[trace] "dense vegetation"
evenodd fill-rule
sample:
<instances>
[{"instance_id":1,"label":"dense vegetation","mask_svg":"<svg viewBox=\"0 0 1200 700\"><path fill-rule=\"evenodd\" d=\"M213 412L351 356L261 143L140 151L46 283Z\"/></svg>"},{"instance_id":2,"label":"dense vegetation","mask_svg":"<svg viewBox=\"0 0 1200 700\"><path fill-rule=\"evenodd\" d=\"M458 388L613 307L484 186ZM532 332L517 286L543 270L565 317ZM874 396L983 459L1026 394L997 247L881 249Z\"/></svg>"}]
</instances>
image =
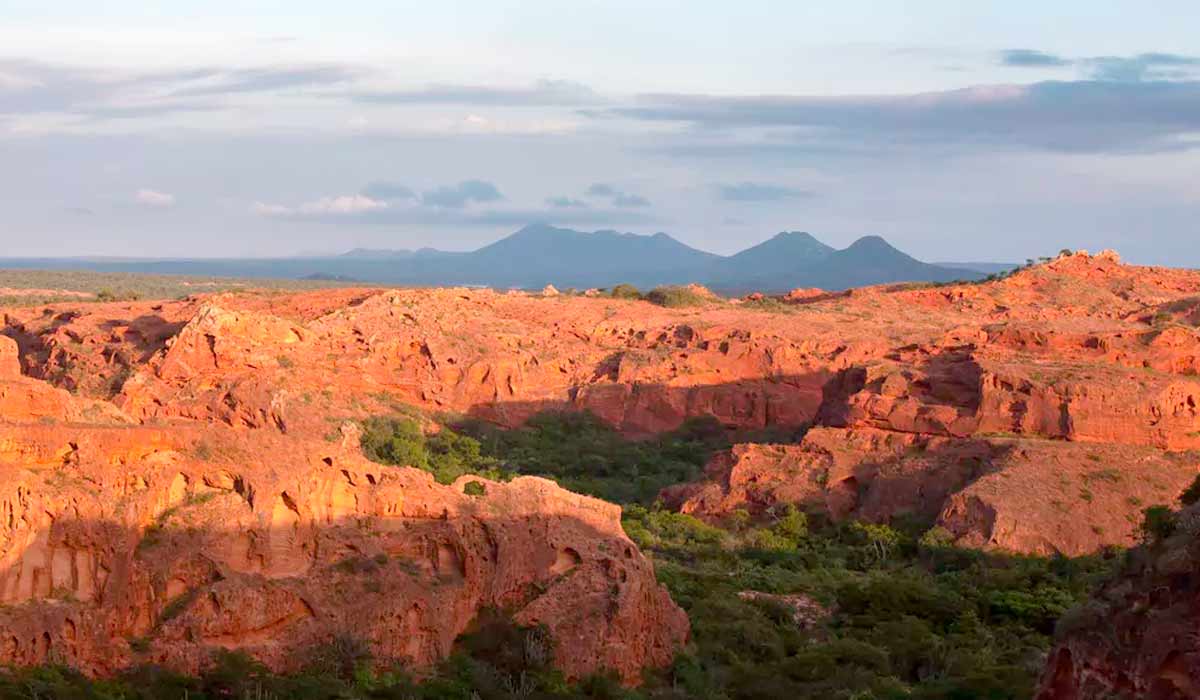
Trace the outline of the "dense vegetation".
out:
<instances>
[{"instance_id":1,"label":"dense vegetation","mask_svg":"<svg viewBox=\"0 0 1200 700\"><path fill-rule=\"evenodd\" d=\"M835 524L792 508L782 509L764 522L753 523L745 513L717 526L652 507L660 487L694 478L713 452L728 446L730 436L712 421L693 420L677 431L643 442L628 442L591 415L548 413L536 417L522 430L505 431L479 423L461 423L428 439L422 455L420 429L409 418L370 421L363 440L369 454L387 463L412 462L447 482L464 473L496 475L537 474L554 478L566 487L625 504L625 530L655 562L659 576L693 621L694 645L659 682L698 698L1030 698L1058 617L1083 599L1095 579L1110 568L1099 558L1071 560L989 555L947 547L945 532L917 522ZM798 595L827 612L806 626L796 624L787 596ZM644 692L655 698L667 691L652 686ZM787 440L797 436L754 436Z\"/></svg>"},{"instance_id":2,"label":"dense vegetation","mask_svg":"<svg viewBox=\"0 0 1200 700\"><path fill-rule=\"evenodd\" d=\"M1058 618L1084 598L1096 579L1108 571L1108 562L1095 558L1073 560L989 555L946 547L944 533L934 528L921 534L910 523L896 526L815 522L804 528L795 511L783 511L773 522L752 528L740 517L718 529L686 516L634 507L627 510L625 529L655 561L659 576L692 620L694 643L672 671L675 681L684 683L688 697L707 698L1030 698ZM787 594L800 594L823 606L826 616L815 615L808 629L797 624L787 603ZM745 599L746 591L776 594L778 598Z\"/></svg>"},{"instance_id":3,"label":"dense vegetation","mask_svg":"<svg viewBox=\"0 0 1200 700\"><path fill-rule=\"evenodd\" d=\"M425 437L416 419L404 416L371 419L364 424L363 444L367 456L382 463L413 466L432 472L440 483L451 483L462 474L478 474L492 478L510 478L516 475L538 475L555 479L562 487L618 503L652 503L663 487L697 478L710 455L729 446L730 436L712 419L691 420L679 429L645 441L627 441L592 414L548 412L534 416L522 430L504 430L480 421L464 421Z\"/></svg>"},{"instance_id":4,"label":"dense vegetation","mask_svg":"<svg viewBox=\"0 0 1200 700\"><path fill-rule=\"evenodd\" d=\"M744 512L717 526L655 507L653 498L662 485L694 478L712 453L727 446L730 436L712 421L692 421L679 430L645 442L629 442L587 414L543 414L520 430L507 431L468 421L426 436L417 418L400 416L367 421L362 446L377 461L427 468L443 483L470 472L504 479L516 474L542 474L571 488L625 504L625 530L655 562L658 576L692 620L693 641L670 668L648 673L644 688L623 691L611 677L600 676L569 685L552 667L551 644L543 630L515 628L498 615L461 640L456 653L419 684L401 671L370 670L366 646L349 638L315 652L310 674L280 678L238 655L226 654L201 678L183 678L143 668L115 680L91 684L64 668L41 668L0 676L0 697L132 698L394 698L507 700L511 698L746 699L791 698L948 700L1030 698L1057 620L1084 597L1095 579L1109 569L1110 560L994 556L949 547L946 532L907 519L889 524L832 523L820 515L786 506L755 522Z\"/></svg>"}]
</instances>

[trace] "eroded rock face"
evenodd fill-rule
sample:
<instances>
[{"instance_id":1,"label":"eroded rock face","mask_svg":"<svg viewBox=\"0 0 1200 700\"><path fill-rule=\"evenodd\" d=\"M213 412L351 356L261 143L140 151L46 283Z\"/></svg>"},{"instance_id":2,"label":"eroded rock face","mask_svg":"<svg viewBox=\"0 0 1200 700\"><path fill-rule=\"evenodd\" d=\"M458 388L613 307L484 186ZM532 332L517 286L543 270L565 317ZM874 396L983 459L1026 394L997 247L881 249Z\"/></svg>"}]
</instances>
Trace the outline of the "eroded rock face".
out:
<instances>
[{"instance_id":1,"label":"eroded rock face","mask_svg":"<svg viewBox=\"0 0 1200 700\"><path fill-rule=\"evenodd\" d=\"M879 522L906 514L942 527L962 546L1046 555L1059 553L1071 556L1094 552L1110 544L1129 546L1138 541L1142 510L1150 504L1169 503L1200 473L1200 452L1166 453L1152 448L1009 438L962 439L870 429L815 428L797 445L740 445L712 460L704 481L666 489L664 501L683 512L717 520L741 508L758 514L778 505L792 503L824 510L837 519L856 517Z\"/></svg>"},{"instance_id":2,"label":"eroded rock face","mask_svg":"<svg viewBox=\"0 0 1200 700\"><path fill-rule=\"evenodd\" d=\"M18 378L21 374L19 352L19 348L16 342L7 336L0 335L0 380Z\"/></svg>"},{"instance_id":3,"label":"eroded rock face","mask_svg":"<svg viewBox=\"0 0 1200 700\"><path fill-rule=\"evenodd\" d=\"M0 649L6 663L32 664L58 658L97 675L145 661L194 673L217 648L241 649L282 671L302 666L315 647L347 634L369 643L374 656L421 668L446 657L455 638L486 608L512 610L518 623L548 626L556 660L571 678L611 667L632 683L644 667L667 665L688 634L688 620L656 582L651 566L621 530L618 506L567 492L544 479L522 478L504 484L468 477L453 486L437 485L428 474L413 469L380 467L333 443L303 444L282 436L258 436L252 444L230 430L21 426L0 426ZM483 495L464 494L470 481L482 484Z\"/></svg>"},{"instance_id":4,"label":"eroded rock face","mask_svg":"<svg viewBox=\"0 0 1200 700\"><path fill-rule=\"evenodd\" d=\"M1196 632L1198 613L1196 601L1200 588L1200 510L1193 506L1180 513L1177 532L1164 541L1129 551L1119 574L1100 588L1086 604L1067 613L1060 622L1056 645L1049 656L1037 700L1084 700L1117 699L1186 700L1200 696L1200 639Z\"/></svg>"}]
</instances>

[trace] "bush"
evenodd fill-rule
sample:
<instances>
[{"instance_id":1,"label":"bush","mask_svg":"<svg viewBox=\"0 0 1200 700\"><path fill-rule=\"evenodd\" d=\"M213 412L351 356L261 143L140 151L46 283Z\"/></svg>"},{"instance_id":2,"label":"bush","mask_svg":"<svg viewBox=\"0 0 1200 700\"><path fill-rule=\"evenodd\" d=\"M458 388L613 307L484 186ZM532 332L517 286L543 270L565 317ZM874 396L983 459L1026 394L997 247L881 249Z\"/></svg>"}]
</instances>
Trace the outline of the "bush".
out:
<instances>
[{"instance_id":1,"label":"bush","mask_svg":"<svg viewBox=\"0 0 1200 700\"><path fill-rule=\"evenodd\" d=\"M135 291L128 291L116 292L108 288L102 288L96 292L95 297L97 301L102 302L127 301L136 301L141 299L141 294Z\"/></svg>"},{"instance_id":2,"label":"bush","mask_svg":"<svg viewBox=\"0 0 1200 700\"><path fill-rule=\"evenodd\" d=\"M924 533L921 537L919 543L921 547L928 549L938 549L947 548L952 546L955 538L951 532L942 526L935 526Z\"/></svg>"},{"instance_id":3,"label":"bush","mask_svg":"<svg viewBox=\"0 0 1200 700\"><path fill-rule=\"evenodd\" d=\"M610 291L611 298L639 300L642 299L642 294L638 288L632 285L623 283L615 285Z\"/></svg>"},{"instance_id":4,"label":"bush","mask_svg":"<svg viewBox=\"0 0 1200 700\"><path fill-rule=\"evenodd\" d=\"M478 440L447 428L427 437L415 420L405 417L395 418L373 418L364 422L361 443L364 454L370 459L384 464L413 467L432 473L439 483L450 484L463 475L476 474L495 479L502 479L505 475L498 470L496 460L483 455Z\"/></svg>"},{"instance_id":5,"label":"bush","mask_svg":"<svg viewBox=\"0 0 1200 700\"><path fill-rule=\"evenodd\" d=\"M705 305L711 300L687 287L681 286L658 286L645 295L646 300L663 307L676 308Z\"/></svg>"},{"instance_id":6,"label":"bush","mask_svg":"<svg viewBox=\"0 0 1200 700\"><path fill-rule=\"evenodd\" d=\"M1141 529L1144 542L1151 544L1167 539L1175 532L1177 524L1177 516L1169 507L1160 505L1147 508L1143 511L1144 517Z\"/></svg>"},{"instance_id":7,"label":"bush","mask_svg":"<svg viewBox=\"0 0 1200 700\"><path fill-rule=\"evenodd\" d=\"M426 439L421 427L411 418L373 418L366 421L363 425L361 444L364 454L370 459L384 464L413 467L429 471L429 463L425 445Z\"/></svg>"},{"instance_id":8,"label":"bush","mask_svg":"<svg viewBox=\"0 0 1200 700\"><path fill-rule=\"evenodd\" d=\"M1180 502L1185 506L1190 506L1200 501L1200 476L1197 476L1192 483L1179 497Z\"/></svg>"}]
</instances>

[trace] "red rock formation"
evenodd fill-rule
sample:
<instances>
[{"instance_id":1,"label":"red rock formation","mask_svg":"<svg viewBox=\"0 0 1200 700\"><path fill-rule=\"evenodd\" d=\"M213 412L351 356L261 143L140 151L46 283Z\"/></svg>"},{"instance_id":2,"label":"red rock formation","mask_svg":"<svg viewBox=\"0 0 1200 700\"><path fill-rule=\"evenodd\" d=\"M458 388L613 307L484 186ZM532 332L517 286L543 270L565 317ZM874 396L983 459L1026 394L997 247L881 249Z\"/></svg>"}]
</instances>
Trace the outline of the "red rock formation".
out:
<instances>
[{"instance_id":1,"label":"red rock formation","mask_svg":"<svg viewBox=\"0 0 1200 700\"><path fill-rule=\"evenodd\" d=\"M1076 555L1094 552L1109 544L1131 545L1137 542L1142 510L1151 504L1172 502L1200 471L1200 453L1166 453L1151 448L1006 438L960 439L886 431L815 428L797 445L740 445L713 460L702 482L670 488L663 493L667 504L683 512L717 520L740 508L758 514L778 504L794 503L819 508L839 519L853 517L882 522L902 514L916 516L945 528L959 545L1047 555L1056 553Z\"/></svg>"},{"instance_id":2,"label":"red rock formation","mask_svg":"<svg viewBox=\"0 0 1200 700\"><path fill-rule=\"evenodd\" d=\"M588 409L633 436L673 429L690 416L710 415L734 429L813 425L836 427L905 449L942 440L937 452L971 451L999 436L1097 445L1101 468L1125 470L1123 444L1138 454L1200 449L1200 384L1196 377L1200 335L1184 323L1200 294L1200 273L1127 266L1108 254L1073 254L991 283L922 288L891 286L814 297L778 313L718 302L682 310L602 297L558 297L479 290L341 290L285 295L229 294L167 302L79 303L10 310L3 331L19 345L24 373L74 392L73 402L117 407L134 422L193 421L305 438L329 433L329 419L355 419L392 410L396 403L469 414L512 426L545 409ZM25 384L5 389L26 407L52 416L63 398ZM937 515L951 492L924 486L909 509ZM870 444L843 456L848 471L870 471ZM807 493L808 483L797 483L774 491ZM1115 533L1099 544L1125 542L1125 533ZM981 530L971 536L986 544L993 536ZM925 468L912 459L899 461L909 469Z\"/></svg>"},{"instance_id":3,"label":"red rock formation","mask_svg":"<svg viewBox=\"0 0 1200 700\"><path fill-rule=\"evenodd\" d=\"M7 380L21 377L21 370L19 356L19 348L16 342L6 336L0 335L0 380Z\"/></svg>"},{"instance_id":4,"label":"red rock formation","mask_svg":"<svg viewBox=\"0 0 1200 700\"><path fill-rule=\"evenodd\" d=\"M98 675L141 661L195 672L216 648L241 648L281 671L302 665L315 646L349 634L369 643L375 656L420 668L447 656L453 642L485 608L512 610L518 623L547 625L561 667L572 678L610 667L632 683L644 667L668 664L688 633L687 619L655 581L651 566L621 530L617 506L566 492L545 479L521 478L505 485L468 476L453 486L439 486L424 471L375 465L335 443L303 442L266 431L252 440L206 426L111 428L2 424L0 432L0 626L0 650L6 662L29 664L58 658ZM473 497L463 493L469 480L483 484L486 493Z\"/></svg>"},{"instance_id":5,"label":"red rock formation","mask_svg":"<svg viewBox=\"0 0 1200 700\"><path fill-rule=\"evenodd\" d=\"M1037 700L1100 700L1109 698L1163 700L1189 700L1200 696L1200 638L1196 631L1200 610L1196 607L1200 586L1200 548L1196 539L1200 531L1200 510L1193 506L1179 514L1177 532L1165 540L1129 551L1117 576L1105 583L1085 604L1067 612L1058 624L1057 642L1049 657Z\"/></svg>"},{"instance_id":6,"label":"red rock formation","mask_svg":"<svg viewBox=\"0 0 1200 700\"><path fill-rule=\"evenodd\" d=\"M790 291L785 296L785 301L797 303L816 300L830 295L831 293L819 288L797 288Z\"/></svg>"}]
</instances>

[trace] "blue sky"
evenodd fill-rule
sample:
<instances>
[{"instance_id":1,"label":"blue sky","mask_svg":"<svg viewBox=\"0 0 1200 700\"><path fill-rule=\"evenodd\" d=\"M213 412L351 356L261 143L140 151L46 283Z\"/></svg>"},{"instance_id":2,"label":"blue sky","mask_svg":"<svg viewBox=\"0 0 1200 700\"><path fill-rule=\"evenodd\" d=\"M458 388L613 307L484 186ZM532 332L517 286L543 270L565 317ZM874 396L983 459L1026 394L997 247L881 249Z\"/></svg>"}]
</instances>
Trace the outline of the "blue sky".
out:
<instances>
[{"instance_id":1,"label":"blue sky","mask_svg":"<svg viewBox=\"0 0 1200 700\"><path fill-rule=\"evenodd\" d=\"M836 246L876 233L923 258L1018 260L1068 247L1116 248L1132 261L1200 266L1196 224L1200 210L1200 53L1192 36L1200 21L1198 3L1071 2L540 2L266 2L148 3L0 0L0 237L7 254L264 255L370 247L472 248L536 219L579 228L669 233L690 244L726 254L784 230L806 230Z\"/></svg>"}]
</instances>

